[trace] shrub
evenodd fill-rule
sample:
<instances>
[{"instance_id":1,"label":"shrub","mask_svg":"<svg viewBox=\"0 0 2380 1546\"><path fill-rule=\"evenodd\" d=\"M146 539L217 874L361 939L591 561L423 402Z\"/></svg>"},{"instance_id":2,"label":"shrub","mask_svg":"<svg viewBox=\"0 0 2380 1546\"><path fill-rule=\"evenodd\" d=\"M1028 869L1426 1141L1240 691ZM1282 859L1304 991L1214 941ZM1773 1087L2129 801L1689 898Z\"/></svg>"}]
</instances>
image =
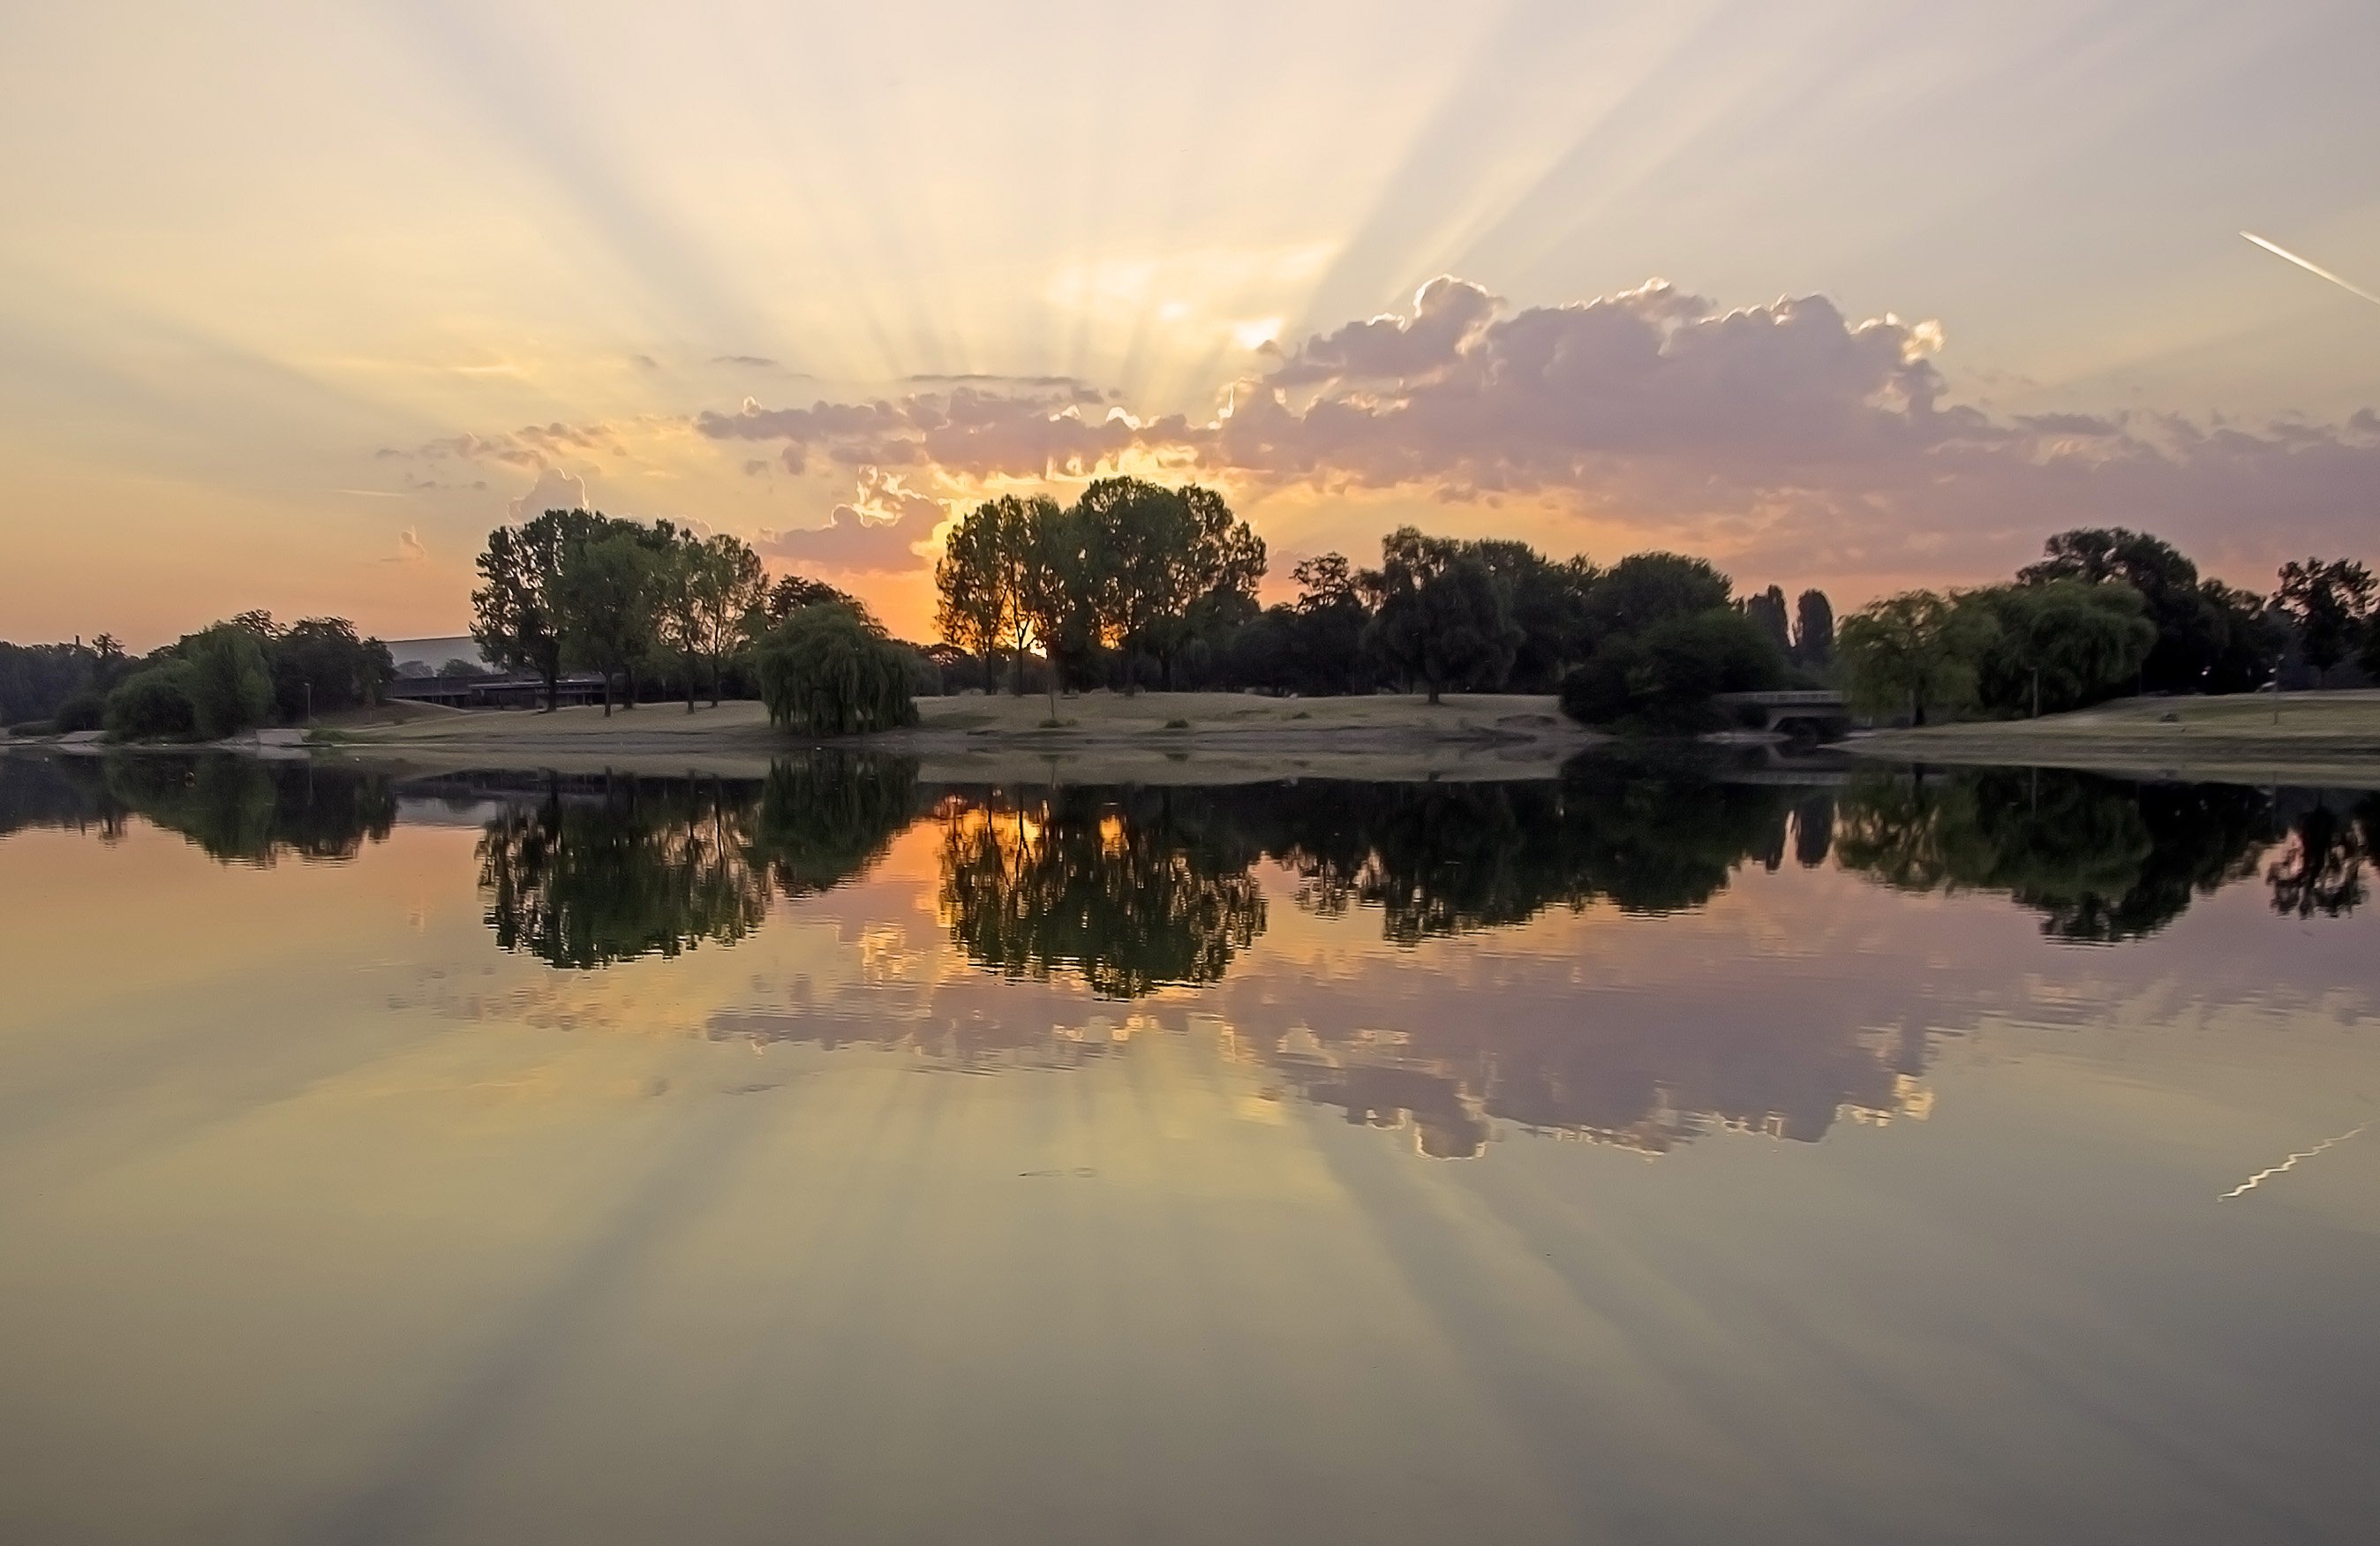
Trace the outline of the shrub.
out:
<instances>
[{"instance_id":1,"label":"shrub","mask_svg":"<svg viewBox=\"0 0 2380 1546\"><path fill-rule=\"evenodd\" d=\"M903 650L847 606L827 603L797 608L760 641L756 656L762 699L772 722L802 734L828 735L862 734L916 724L909 663Z\"/></svg>"},{"instance_id":2,"label":"shrub","mask_svg":"<svg viewBox=\"0 0 2380 1546\"><path fill-rule=\"evenodd\" d=\"M188 664L176 663L142 670L121 682L106 698L103 717L105 729L111 736L121 739L190 736L197 730L197 712L185 685Z\"/></svg>"},{"instance_id":3,"label":"shrub","mask_svg":"<svg viewBox=\"0 0 2380 1546\"><path fill-rule=\"evenodd\" d=\"M54 729L60 734L102 729L104 723L105 695L94 688L76 693L60 704L53 718Z\"/></svg>"},{"instance_id":4,"label":"shrub","mask_svg":"<svg viewBox=\"0 0 2380 1546\"><path fill-rule=\"evenodd\" d=\"M44 736L58 733L55 722L52 720L28 720L9 726L7 733L13 736Z\"/></svg>"},{"instance_id":5,"label":"shrub","mask_svg":"<svg viewBox=\"0 0 2380 1546\"><path fill-rule=\"evenodd\" d=\"M1560 696L1563 712L1583 723L1617 725L1651 732L1689 733L1723 727L1728 719L1712 701L1718 694L1777 689L1784 681L1787 668L1781 652L1761 626L1729 607L1666 618L1635 636L1610 636L1562 684Z\"/></svg>"}]
</instances>

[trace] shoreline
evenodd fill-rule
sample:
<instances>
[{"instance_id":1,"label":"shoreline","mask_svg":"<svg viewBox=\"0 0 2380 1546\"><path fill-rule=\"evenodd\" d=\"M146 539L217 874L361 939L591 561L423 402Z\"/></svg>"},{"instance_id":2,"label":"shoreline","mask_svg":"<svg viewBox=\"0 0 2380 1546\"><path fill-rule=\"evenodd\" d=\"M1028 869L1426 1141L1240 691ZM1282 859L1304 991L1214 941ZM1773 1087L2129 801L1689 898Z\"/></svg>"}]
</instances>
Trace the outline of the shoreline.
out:
<instances>
[{"instance_id":1,"label":"shoreline","mask_svg":"<svg viewBox=\"0 0 2380 1546\"><path fill-rule=\"evenodd\" d=\"M1841 743L1841 749L1857 756L1904 763L2053 767L2132 777L2258 785L2278 784L2380 789L2380 690L2343 690L2189 699L2133 699L2035 720L1966 723L1864 733Z\"/></svg>"},{"instance_id":2,"label":"shoreline","mask_svg":"<svg viewBox=\"0 0 2380 1546\"><path fill-rule=\"evenodd\" d=\"M1416 696L1286 700L1216 693L1092 694L1061 700L1051 726L1047 698L923 699L918 726L851 737L797 737L771 726L759 703L735 700L687 714L679 703L647 703L605 719L598 710L403 712L381 723L262 731L226 742L119 747L91 734L7 743L67 755L222 750L275 760L316 759L426 774L474 769L760 777L784 755L821 749L915 760L921 778L950 783L1244 784L1314 777L1391 781L1550 779L1583 750L1628 743L1566 721L1550 697L1451 694L1434 707ZM2133 778L2380 789L2380 690L2126 700L2039 720L1968 723L1856 734L1830 749L1877 763L2058 767Z\"/></svg>"}]
</instances>

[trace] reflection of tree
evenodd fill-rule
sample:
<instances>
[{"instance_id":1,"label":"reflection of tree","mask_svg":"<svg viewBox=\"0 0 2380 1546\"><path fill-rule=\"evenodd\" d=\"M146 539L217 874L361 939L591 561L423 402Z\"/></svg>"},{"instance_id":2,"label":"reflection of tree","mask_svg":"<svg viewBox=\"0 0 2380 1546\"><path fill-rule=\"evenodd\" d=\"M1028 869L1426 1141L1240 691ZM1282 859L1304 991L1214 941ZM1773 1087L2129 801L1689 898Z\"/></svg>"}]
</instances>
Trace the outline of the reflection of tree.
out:
<instances>
[{"instance_id":1,"label":"reflection of tree","mask_svg":"<svg viewBox=\"0 0 2380 1546\"><path fill-rule=\"evenodd\" d=\"M2316 797L2296 813L2286 846L2266 870L2275 911L2302 919L2348 913L2365 899L2364 866L2380 842L2380 795L2366 795L2346 810L2332 797Z\"/></svg>"},{"instance_id":2,"label":"reflection of tree","mask_svg":"<svg viewBox=\"0 0 2380 1546\"><path fill-rule=\"evenodd\" d=\"M270 866L285 854L310 861L351 858L366 841L384 841L395 822L395 788L385 775L344 769L319 769L307 762L269 762L225 754L170 755L141 753L98 758L0 758L0 833L23 825L101 826L103 837L115 835L129 814L182 835L218 860Z\"/></svg>"},{"instance_id":3,"label":"reflection of tree","mask_svg":"<svg viewBox=\"0 0 2380 1546\"><path fill-rule=\"evenodd\" d=\"M503 948L527 951L557 967L589 968L647 954L672 956L699 942L732 943L749 933L765 917L772 886L793 896L821 890L856 874L882 854L892 836L916 813L913 764L824 757L780 763L765 783L607 777L590 785L551 779L544 800L511 809L489 824L478 848L488 920Z\"/></svg>"},{"instance_id":4,"label":"reflection of tree","mask_svg":"<svg viewBox=\"0 0 2380 1546\"><path fill-rule=\"evenodd\" d=\"M1300 876L1299 903L1329 916L1356 903L1381 907L1387 938L1401 943L1516 924L1554 905L1579 907L1600 897L1629 912L1656 914L1700 907L1723 887L1735 866L1755 856L1782 857L1785 794L1770 787L1722 783L1696 772L1592 763L1556 783L1301 785L1293 810L1319 817L1310 829L1293 818L1273 822L1268 848Z\"/></svg>"},{"instance_id":5,"label":"reflection of tree","mask_svg":"<svg viewBox=\"0 0 2380 1546\"><path fill-rule=\"evenodd\" d=\"M788 898L829 889L861 872L881 858L893 837L918 813L915 761L856 754L820 752L778 761L761 788L758 815L749 834L749 858Z\"/></svg>"},{"instance_id":6,"label":"reflection of tree","mask_svg":"<svg viewBox=\"0 0 2380 1546\"><path fill-rule=\"evenodd\" d=\"M1219 846L1196 811L1176 810L1202 802L1164 789L1104 796L1079 790L1062 790L980 805L954 802L944 810L941 900L952 938L970 958L1010 978L1047 978L1061 967L1077 970L1096 993L1115 998L1139 997L1165 984L1214 982L1265 926L1264 900L1244 853Z\"/></svg>"},{"instance_id":7,"label":"reflection of tree","mask_svg":"<svg viewBox=\"0 0 2380 1546\"><path fill-rule=\"evenodd\" d=\"M1996 890L2044 915L2044 933L2080 943L2110 943L2154 933L2187 909L2192 898L2252 872L2256 854L2270 838L2269 805L2257 791L2224 785L2134 785L2087 773L2046 770L1993 770L1915 777L1871 773L1853 782L1840 802L1833 843L1840 863L1904 890Z\"/></svg>"}]
</instances>

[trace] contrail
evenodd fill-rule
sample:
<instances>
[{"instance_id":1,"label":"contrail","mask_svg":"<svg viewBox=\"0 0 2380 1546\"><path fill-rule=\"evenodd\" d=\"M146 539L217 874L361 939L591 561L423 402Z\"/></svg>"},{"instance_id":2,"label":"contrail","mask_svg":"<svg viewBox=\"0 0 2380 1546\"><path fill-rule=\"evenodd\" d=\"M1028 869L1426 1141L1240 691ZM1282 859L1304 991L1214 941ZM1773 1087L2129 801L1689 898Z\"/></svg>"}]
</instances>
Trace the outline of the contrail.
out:
<instances>
[{"instance_id":1,"label":"contrail","mask_svg":"<svg viewBox=\"0 0 2380 1546\"><path fill-rule=\"evenodd\" d=\"M2295 1168L2301 1161L2313 1157L2358 1135L2372 1125L2367 1121L2343 1134L2323 1140L2307 1150L2290 1153L2281 1163L2254 1174L2240 1185L2220 1196L2218 1201L2234 1199L2256 1187L2267 1178Z\"/></svg>"},{"instance_id":2,"label":"contrail","mask_svg":"<svg viewBox=\"0 0 2380 1546\"><path fill-rule=\"evenodd\" d=\"M2243 230L2238 233L2255 245L2369 301L2380 305L2380 297L2318 265L2255 234Z\"/></svg>"}]
</instances>

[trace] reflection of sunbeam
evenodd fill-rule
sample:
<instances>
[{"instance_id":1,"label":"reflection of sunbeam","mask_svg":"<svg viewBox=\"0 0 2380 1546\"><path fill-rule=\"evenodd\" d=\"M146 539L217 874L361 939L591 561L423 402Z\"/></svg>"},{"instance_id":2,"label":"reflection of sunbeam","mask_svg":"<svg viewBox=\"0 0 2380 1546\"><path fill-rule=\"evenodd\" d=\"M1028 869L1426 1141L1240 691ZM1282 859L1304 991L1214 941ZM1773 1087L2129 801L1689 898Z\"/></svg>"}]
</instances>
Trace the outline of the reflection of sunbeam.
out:
<instances>
[{"instance_id":1,"label":"reflection of sunbeam","mask_svg":"<svg viewBox=\"0 0 2380 1546\"><path fill-rule=\"evenodd\" d=\"M2289 1154L2282 1163L2254 1174L2239 1186L2220 1196L2217 1200L2231 1199L2253 1189L2268 1178L2294 1168L2303 1160L2311 1158L2358 1135L2372 1124L2368 1121L2342 1134L2321 1141L2309 1150Z\"/></svg>"},{"instance_id":2,"label":"reflection of sunbeam","mask_svg":"<svg viewBox=\"0 0 2380 1546\"><path fill-rule=\"evenodd\" d=\"M2265 250L2367 300L2380 304L2380 296L2365 290L2346 279L2252 233L2242 230L2239 233L2246 239Z\"/></svg>"}]
</instances>

